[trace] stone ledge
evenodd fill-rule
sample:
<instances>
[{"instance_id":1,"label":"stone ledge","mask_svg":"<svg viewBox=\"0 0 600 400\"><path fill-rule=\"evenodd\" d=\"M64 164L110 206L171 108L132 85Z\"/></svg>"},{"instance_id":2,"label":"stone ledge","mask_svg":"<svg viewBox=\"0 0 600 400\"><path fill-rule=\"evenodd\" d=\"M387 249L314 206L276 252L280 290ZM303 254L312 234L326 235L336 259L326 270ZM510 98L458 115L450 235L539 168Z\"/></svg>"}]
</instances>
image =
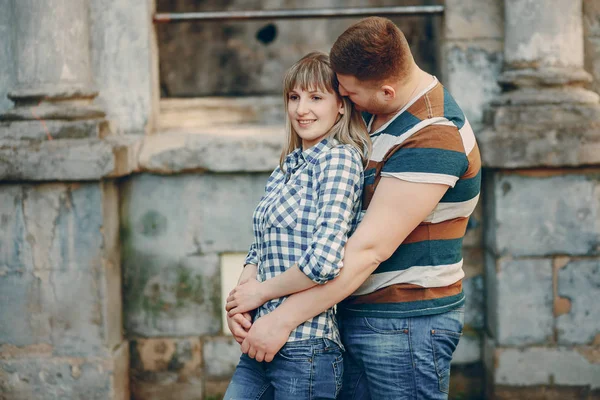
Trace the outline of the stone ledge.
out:
<instances>
[{"instance_id":1,"label":"stone ledge","mask_svg":"<svg viewBox=\"0 0 600 400\"><path fill-rule=\"evenodd\" d=\"M166 131L172 129L182 129L207 128L226 125L230 127L239 124L284 124L284 113L282 96L262 96L179 98L168 98L160 100L160 109L158 119L158 131Z\"/></svg>"},{"instance_id":2,"label":"stone ledge","mask_svg":"<svg viewBox=\"0 0 600 400\"><path fill-rule=\"evenodd\" d=\"M505 168L560 167L569 166L600 165L600 104L570 104L505 105L496 107L487 113L485 121L491 127L478 134L478 141L481 149L483 166L493 168Z\"/></svg>"},{"instance_id":3,"label":"stone ledge","mask_svg":"<svg viewBox=\"0 0 600 400\"><path fill-rule=\"evenodd\" d=\"M0 179L7 181L81 181L124 176L136 172L147 172L159 174L206 171L221 173L238 172L270 172L278 165L280 153L284 142L284 129L279 125L253 125L171 130L152 135L109 135L103 138L88 137L47 140L45 130L36 128L32 129L27 135L7 134L0 141ZM51 134L64 131L72 125L80 131L86 122L49 125ZM89 136L95 135L95 126L90 122Z\"/></svg>"},{"instance_id":4,"label":"stone ledge","mask_svg":"<svg viewBox=\"0 0 600 400\"><path fill-rule=\"evenodd\" d=\"M270 172L278 165L280 153L284 140L284 129L279 125L255 125L251 126L219 127L202 129L169 131L146 137L141 149L139 159L139 170L144 171L165 174L178 173L188 171L239 172Z\"/></svg>"},{"instance_id":5,"label":"stone ledge","mask_svg":"<svg viewBox=\"0 0 600 400\"><path fill-rule=\"evenodd\" d=\"M9 141L5 140L0 143L0 179L7 181L34 180L42 181L61 180L96 180L108 175L115 169L115 161L111 146L106 142L100 139L63 139L34 143L24 143L20 141Z\"/></svg>"}]
</instances>

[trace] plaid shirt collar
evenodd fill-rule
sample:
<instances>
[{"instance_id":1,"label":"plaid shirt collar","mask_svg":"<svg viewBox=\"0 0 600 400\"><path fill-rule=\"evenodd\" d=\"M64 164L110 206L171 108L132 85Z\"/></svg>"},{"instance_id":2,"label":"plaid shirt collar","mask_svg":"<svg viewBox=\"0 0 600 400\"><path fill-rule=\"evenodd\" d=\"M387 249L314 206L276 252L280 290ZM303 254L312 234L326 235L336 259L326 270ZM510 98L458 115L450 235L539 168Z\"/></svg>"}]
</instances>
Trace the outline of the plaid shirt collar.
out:
<instances>
[{"instance_id":1,"label":"plaid shirt collar","mask_svg":"<svg viewBox=\"0 0 600 400\"><path fill-rule=\"evenodd\" d=\"M308 149L304 150L301 148L297 148L287 156L284 163L286 171L294 171L305 163L314 163L322 152L327 150L332 147L333 147L340 143L334 138L328 137Z\"/></svg>"}]
</instances>

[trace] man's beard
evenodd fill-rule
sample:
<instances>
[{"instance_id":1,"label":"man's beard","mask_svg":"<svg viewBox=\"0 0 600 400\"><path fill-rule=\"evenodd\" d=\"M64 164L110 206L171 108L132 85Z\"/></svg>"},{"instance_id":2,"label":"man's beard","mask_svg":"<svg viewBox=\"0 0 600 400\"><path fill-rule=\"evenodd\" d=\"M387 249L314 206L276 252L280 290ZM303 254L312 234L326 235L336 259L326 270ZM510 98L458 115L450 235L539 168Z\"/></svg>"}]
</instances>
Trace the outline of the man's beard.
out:
<instances>
[{"instance_id":1,"label":"man's beard","mask_svg":"<svg viewBox=\"0 0 600 400\"><path fill-rule=\"evenodd\" d=\"M369 112L367 113L374 114L385 114L389 111L388 110L386 103L380 102L377 98L375 94L374 95L370 97L366 106L364 107L359 107L359 110Z\"/></svg>"}]
</instances>

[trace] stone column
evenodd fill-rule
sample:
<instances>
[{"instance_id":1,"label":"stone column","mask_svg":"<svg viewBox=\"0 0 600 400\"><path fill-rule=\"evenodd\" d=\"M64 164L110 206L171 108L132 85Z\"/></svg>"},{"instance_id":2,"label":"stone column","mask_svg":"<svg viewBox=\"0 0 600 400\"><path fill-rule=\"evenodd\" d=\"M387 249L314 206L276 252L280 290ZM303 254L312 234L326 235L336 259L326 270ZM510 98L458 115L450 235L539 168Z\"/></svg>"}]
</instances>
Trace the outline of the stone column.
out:
<instances>
[{"instance_id":1,"label":"stone column","mask_svg":"<svg viewBox=\"0 0 600 400\"><path fill-rule=\"evenodd\" d=\"M600 167L600 105L598 95L584 88L593 79L583 68L583 25L581 0L505 0L504 71L499 79L503 92L494 101L484 120L489 126L479 137L484 165L487 169L484 191L487 309L487 336L484 351L490 398L511 399L582 398L600 390L600 315L593 301L600 295Z\"/></svg>"},{"instance_id":2,"label":"stone column","mask_svg":"<svg viewBox=\"0 0 600 400\"><path fill-rule=\"evenodd\" d=\"M9 24L1 29L11 31L14 67L12 82L16 85L8 92L15 105L0 117L0 322L0 397L14 399L128 399L129 347L122 334L122 312L119 231L119 195L116 183L105 178L118 173L118 160L108 139L103 110L95 105L90 62L89 0L13 0Z\"/></svg>"},{"instance_id":3,"label":"stone column","mask_svg":"<svg viewBox=\"0 0 600 400\"><path fill-rule=\"evenodd\" d=\"M16 107L5 114L4 119L9 120L99 118L104 117L104 112L90 102L98 95L92 85L90 60L89 7L88 1L63 0L51 0L41 3L35 0L20 0L13 2L14 27L16 28L14 54L16 65L16 87L9 93L9 97L16 103Z\"/></svg>"}]
</instances>

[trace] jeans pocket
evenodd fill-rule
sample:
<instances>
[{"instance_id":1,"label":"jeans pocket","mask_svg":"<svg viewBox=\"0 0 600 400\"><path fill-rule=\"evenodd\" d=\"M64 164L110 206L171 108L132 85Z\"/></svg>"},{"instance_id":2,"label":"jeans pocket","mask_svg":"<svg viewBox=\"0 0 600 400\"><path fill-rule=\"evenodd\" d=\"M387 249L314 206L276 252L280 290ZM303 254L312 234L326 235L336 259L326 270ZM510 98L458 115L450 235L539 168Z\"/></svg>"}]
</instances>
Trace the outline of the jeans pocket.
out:
<instances>
[{"instance_id":1,"label":"jeans pocket","mask_svg":"<svg viewBox=\"0 0 600 400\"><path fill-rule=\"evenodd\" d=\"M438 376L439 386L439 390L445 393L449 393L450 373L450 366L453 354L463 333L439 329L432 329L431 332L432 347L436 372Z\"/></svg>"},{"instance_id":2,"label":"jeans pocket","mask_svg":"<svg viewBox=\"0 0 600 400\"><path fill-rule=\"evenodd\" d=\"M296 346L284 345L277 354L282 358L289 361L302 361L311 362L313 353L310 345L306 346Z\"/></svg>"},{"instance_id":3,"label":"jeans pocket","mask_svg":"<svg viewBox=\"0 0 600 400\"><path fill-rule=\"evenodd\" d=\"M379 334L384 334L395 335L401 333L408 333L408 320L399 318L386 318L368 317L364 317L364 323L367 329Z\"/></svg>"}]
</instances>

